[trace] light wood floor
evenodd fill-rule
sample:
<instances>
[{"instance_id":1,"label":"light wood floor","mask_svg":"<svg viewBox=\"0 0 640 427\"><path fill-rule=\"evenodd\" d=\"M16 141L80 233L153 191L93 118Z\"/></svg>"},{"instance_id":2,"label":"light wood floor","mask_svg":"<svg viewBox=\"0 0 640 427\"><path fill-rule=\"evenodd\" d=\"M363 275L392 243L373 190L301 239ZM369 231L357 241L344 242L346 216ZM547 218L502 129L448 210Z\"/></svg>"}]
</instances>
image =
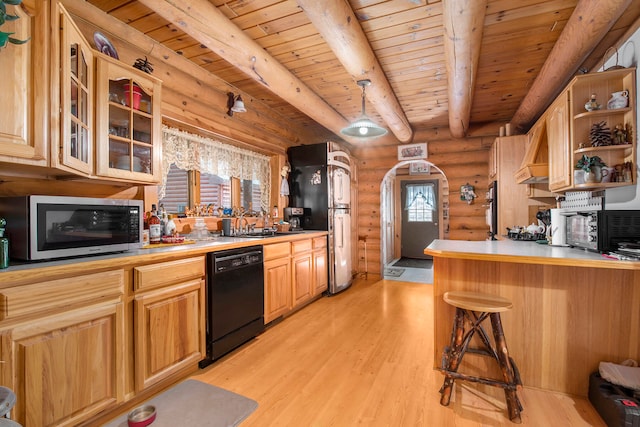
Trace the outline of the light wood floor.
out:
<instances>
[{"instance_id":1,"label":"light wood floor","mask_svg":"<svg viewBox=\"0 0 640 427\"><path fill-rule=\"evenodd\" d=\"M198 379L254 399L259 403L258 409L242 423L242 427L267 426L509 426L503 392L496 388L456 383L450 407L440 406L438 391L442 382L442 373L433 370L433 298L431 285L383 280L378 282L359 280L348 290L336 296L323 298L287 318L241 348L193 376ZM606 426L587 400L526 388L519 394L524 407L523 426Z\"/></svg>"}]
</instances>

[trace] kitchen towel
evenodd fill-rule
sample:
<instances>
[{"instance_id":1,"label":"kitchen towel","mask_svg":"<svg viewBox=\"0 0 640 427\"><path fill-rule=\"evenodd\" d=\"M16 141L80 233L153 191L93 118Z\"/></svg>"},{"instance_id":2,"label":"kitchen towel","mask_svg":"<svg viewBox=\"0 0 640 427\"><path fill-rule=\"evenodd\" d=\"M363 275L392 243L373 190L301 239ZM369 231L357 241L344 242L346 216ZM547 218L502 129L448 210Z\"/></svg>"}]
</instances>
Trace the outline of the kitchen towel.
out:
<instances>
[{"instance_id":1,"label":"kitchen towel","mask_svg":"<svg viewBox=\"0 0 640 427\"><path fill-rule=\"evenodd\" d=\"M624 362L621 364L617 364L609 362L600 362L599 367L599 372L602 378L614 384L622 386L633 390L640 391L640 369L635 361L630 360ZM626 362L633 362L632 364L624 363Z\"/></svg>"},{"instance_id":2,"label":"kitchen towel","mask_svg":"<svg viewBox=\"0 0 640 427\"><path fill-rule=\"evenodd\" d=\"M152 423L152 427L174 427L178 426L221 427L237 426L258 407L258 402L235 393L195 380L186 380L144 403L156 406L156 420ZM127 413L105 425L105 427L127 427Z\"/></svg>"}]
</instances>

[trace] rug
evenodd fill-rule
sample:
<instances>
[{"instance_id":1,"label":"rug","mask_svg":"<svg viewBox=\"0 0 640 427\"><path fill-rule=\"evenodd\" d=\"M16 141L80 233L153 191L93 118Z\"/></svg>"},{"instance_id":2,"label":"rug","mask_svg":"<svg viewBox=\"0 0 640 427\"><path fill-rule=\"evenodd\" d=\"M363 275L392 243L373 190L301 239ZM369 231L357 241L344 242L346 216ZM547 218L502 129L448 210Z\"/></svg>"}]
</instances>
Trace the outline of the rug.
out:
<instances>
[{"instance_id":1,"label":"rug","mask_svg":"<svg viewBox=\"0 0 640 427\"><path fill-rule=\"evenodd\" d=\"M195 380L186 380L144 403L154 405L157 413L156 419L150 426L155 427L199 426L222 427L237 426L259 406L257 402L232 392ZM107 427L127 427L127 414L125 414L105 425Z\"/></svg>"},{"instance_id":2,"label":"rug","mask_svg":"<svg viewBox=\"0 0 640 427\"><path fill-rule=\"evenodd\" d=\"M397 277L401 276L404 273L405 269L403 268L386 268L384 271L384 276Z\"/></svg>"},{"instance_id":3,"label":"rug","mask_svg":"<svg viewBox=\"0 0 640 427\"><path fill-rule=\"evenodd\" d=\"M433 266L433 261L429 259L430 260L424 259L418 259L402 257L397 261L393 265L392 263L393 267L398 267L419 268L428 269Z\"/></svg>"}]
</instances>

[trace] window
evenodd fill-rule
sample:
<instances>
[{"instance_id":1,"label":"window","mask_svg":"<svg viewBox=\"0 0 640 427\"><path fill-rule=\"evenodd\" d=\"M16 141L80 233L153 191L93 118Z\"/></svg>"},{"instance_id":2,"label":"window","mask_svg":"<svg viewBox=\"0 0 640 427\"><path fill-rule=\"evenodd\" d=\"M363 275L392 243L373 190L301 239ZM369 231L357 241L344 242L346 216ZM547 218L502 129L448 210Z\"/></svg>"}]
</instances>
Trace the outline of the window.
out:
<instances>
[{"instance_id":1,"label":"window","mask_svg":"<svg viewBox=\"0 0 640 427\"><path fill-rule=\"evenodd\" d=\"M434 185L421 183L422 184L408 184L406 187L407 195L405 208L408 212L407 218L409 222L434 222L434 217L437 218L437 205L434 192Z\"/></svg>"},{"instance_id":2,"label":"window","mask_svg":"<svg viewBox=\"0 0 640 427\"><path fill-rule=\"evenodd\" d=\"M232 207L231 199L231 180L222 178L218 176L205 173L201 173L199 181L200 197L199 204L209 205L210 204L216 208L221 207ZM194 201L192 205L198 204L198 201Z\"/></svg>"},{"instance_id":3,"label":"window","mask_svg":"<svg viewBox=\"0 0 640 427\"><path fill-rule=\"evenodd\" d=\"M222 207L243 207L247 210L260 211L268 211L270 206L271 176L270 158L264 155L184 131L163 126L163 180L158 192L160 201L169 212L180 212L183 206L211 205L215 208Z\"/></svg>"},{"instance_id":4,"label":"window","mask_svg":"<svg viewBox=\"0 0 640 427\"><path fill-rule=\"evenodd\" d=\"M170 213L179 213L183 212L187 206L191 206L188 199L189 197L188 174L186 170L179 169L176 165L171 165L167 179L164 197L158 201L163 205L166 211Z\"/></svg>"}]
</instances>

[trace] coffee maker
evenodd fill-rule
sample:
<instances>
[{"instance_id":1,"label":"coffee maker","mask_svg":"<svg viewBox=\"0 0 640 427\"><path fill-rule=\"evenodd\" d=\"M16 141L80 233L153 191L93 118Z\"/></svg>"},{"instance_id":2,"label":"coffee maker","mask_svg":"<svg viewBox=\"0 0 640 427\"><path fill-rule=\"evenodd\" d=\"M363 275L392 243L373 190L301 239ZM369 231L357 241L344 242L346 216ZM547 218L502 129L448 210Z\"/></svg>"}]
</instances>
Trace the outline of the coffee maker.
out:
<instances>
[{"instance_id":1,"label":"coffee maker","mask_svg":"<svg viewBox=\"0 0 640 427\"><path fill-rule=\"evenodd\" d=\"M311 208L295 207L284 207L283 217L284 221L290 223L290 231L300 231L304 229L306 225L310 222L311 212Z\"/></svg>"}]
</instances>

